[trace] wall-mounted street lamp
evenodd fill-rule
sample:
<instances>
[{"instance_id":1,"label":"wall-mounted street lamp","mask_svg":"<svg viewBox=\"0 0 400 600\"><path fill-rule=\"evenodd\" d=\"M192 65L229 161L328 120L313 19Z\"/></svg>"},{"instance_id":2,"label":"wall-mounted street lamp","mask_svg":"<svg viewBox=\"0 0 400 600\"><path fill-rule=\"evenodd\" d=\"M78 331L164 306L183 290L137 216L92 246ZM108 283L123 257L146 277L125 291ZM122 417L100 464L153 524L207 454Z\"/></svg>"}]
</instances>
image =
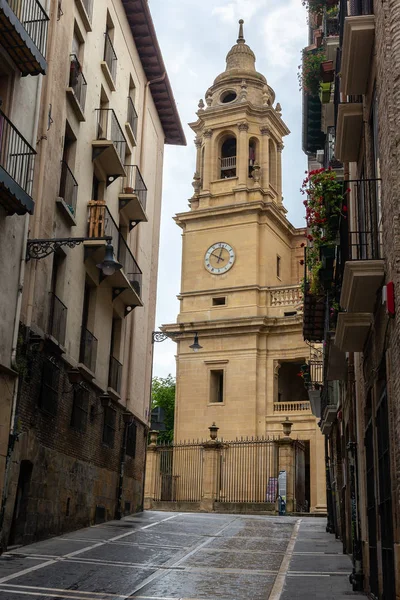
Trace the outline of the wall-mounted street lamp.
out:
<instances>
[{"instance_id":1,"label":"wall-mounted street lamp","mask_svg":"<svg viewBox=\"0 0 400 600\"><path fill-rule=\"evenodd\" d=\"M173 340L182 336L188 333L193 333L191 332L183 332L166 334L160 331L152 331L152 344L165 341L167 339ZM196 352L203 348L199 343L198 338L198 333L194 331L194 342L188 347Z\"/></svg>"},{"instance_id":2,"label":"wall-mounted street lamp","mask_svg":"<svg viewBox=\"0 0 400 600\"><path fill-rule=\"evenodd\" d=\"M64 238L42 239L28 239L27 244L26 261L32 260L39 260L48 256L64 246L66 247L73 248L93 238L81 237L79 238ZM107 242L104 259L102 262L96 265L102 272L104 276L108 276L112 275L117 271L121 269L123 265L114 259L114 248L111 243L112 238L107 236L99 239Z\"/></svg>"}]
</instances>

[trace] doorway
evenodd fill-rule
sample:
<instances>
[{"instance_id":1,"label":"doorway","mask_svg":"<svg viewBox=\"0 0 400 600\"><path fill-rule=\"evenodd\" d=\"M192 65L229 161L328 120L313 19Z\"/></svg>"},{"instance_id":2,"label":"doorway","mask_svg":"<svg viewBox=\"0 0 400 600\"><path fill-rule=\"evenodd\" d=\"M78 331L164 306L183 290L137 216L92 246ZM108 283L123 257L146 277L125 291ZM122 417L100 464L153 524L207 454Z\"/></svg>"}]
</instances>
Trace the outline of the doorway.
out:
<instances>
[{"instance_id":1,"label":"doorway","mask_svg":"<svg viewBox=\"0 0 400 600\"><path fill-rule=\"evenodd\" d=\"M8 545L10 546L23 543L24 539L26 521L29 496L29 491L33 467L33 464L27 460L22 460L21 462L16 495L13 516Z\"/></svg>"}]
</instances>

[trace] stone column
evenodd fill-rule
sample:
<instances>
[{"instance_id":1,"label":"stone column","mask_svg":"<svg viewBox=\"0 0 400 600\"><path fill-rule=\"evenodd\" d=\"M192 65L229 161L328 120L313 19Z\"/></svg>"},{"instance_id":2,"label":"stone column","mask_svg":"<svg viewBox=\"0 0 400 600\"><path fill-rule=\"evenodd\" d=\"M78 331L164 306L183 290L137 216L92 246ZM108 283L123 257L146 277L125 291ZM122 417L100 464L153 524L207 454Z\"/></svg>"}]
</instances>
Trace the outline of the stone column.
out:
<instances>
[{"instance_id":1,"label":"stone column","mask_svg":"<svg viewBox=\"0 0 400 600\"><path fill-rule=\"evenodd\" d=\"M243 122L238 123L239 134L237 152L237 166L236 166L238 178L238 187L246 187L247 183L249 162L248 137L248 131L249 127L247 123Z\"/></svg>"},{"instance_id":2,"label":"stone column","mask_svg":"<svg viewBox=\"0 0 400 600\"><path fill-rule=\"evenodd\" d=\"M278 199L278 203L282 204L282 153L284 146L282 143L277 143L277 185Z\"/></svg>"},{"instance_id":3,"label":"stone column","mask_svg":"<svg viewBox=\"0 0 400 600\"><path fill-rule=\"evenodd\" d=\"M211 175L212 171L211 157L212 155L211 140L213 131L210 129L204 131L204 170L202 178L203 178L203 183L202 188L204 192L209 192L210 188Z\"/></svg>"},{"instance_id":4,"label":"stone column","mask_svg":"<svg viewBox=\"0 0 400 600\"><path fill-rule=\"evenodd\" d=\"M279 456L279 471L286 471L286 512L288 513L293 512L295 507L294 504L295 476L295 449L294 440L288 437L277 440Z\"/></svg>"},{"instance_id":5,"label":"stone column","mask_svg":"<svg viewBox=\"0 0 400 600\"><path fill-rule=\"evenodd\" d=\"M159 472L159 463L160 457L157 445L157 432L150 432L151 441L147 449L146 464L145 481L144 504L144 509L150 509L153 507L153 503L156 497L156 490L157 476Z\"/></svg>"},{"instance_id":6,"label":"stone column","mask_svg":"<svg viewBox=\"0 0 400 600\"><path fill-rule=\"evenodd\" d=\"M261 173L261 186L264 190L269 188L270 175L269 172L269 141L271 133L270 129L267 127L261 127L260 130L262 136L261 141L260 159Z\"/></svg>"},{"instance_id":7,"label":"stone column","mask_svg":"<svg viewBox=\"0 0 400 600\"><path fill-rule=\"evenodd\" d=\"M212 512L214 509L214 505L217 494L217 477L218 469L219 451L222 446L222 443L215 440L209 440L203 444L204 451L203 474L203 490L202 499L200 505L200 510L206 512Z\"/></svg>"},{"instance_id":8,"label":"stone column","mask_svg":"<svg viewBox=\"0 0 400 600\"><path fill-rule=\"evenodd\" d=\"M196 138L194 141L196 148L196 171L200 176L201 166L201 152L202 142L200 138Z\"/></svg>"}]
</instances>

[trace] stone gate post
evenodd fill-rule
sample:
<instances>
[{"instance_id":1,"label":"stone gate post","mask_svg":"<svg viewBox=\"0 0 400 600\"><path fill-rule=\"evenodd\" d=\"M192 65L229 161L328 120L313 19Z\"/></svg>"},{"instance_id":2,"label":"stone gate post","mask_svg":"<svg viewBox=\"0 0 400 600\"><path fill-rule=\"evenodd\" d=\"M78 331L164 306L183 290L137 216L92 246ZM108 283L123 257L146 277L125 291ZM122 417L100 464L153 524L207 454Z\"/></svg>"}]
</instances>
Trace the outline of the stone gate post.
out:
<instances>
[{"instance_id":1,"label":"stone gate post","mask_svg":"<svg viewBox=\"0 0 400 600\"><path fill-rule=\"evenodd\" d=\"M210 435L211 439L207 441L203 444L203 457L203 474L202 497L200 504L200 510L206 512L211 512L214 510L214 506L217 496L217 480L219 467L220 449L223 445L217 438L218 427L214 423L210 428Z\"/></svg>"},{"instance_id":2,"label":"stone gate post","mask_svg":"<svg viewBox=\"0 0 400 600\"><path fill-rule=\"evenodd\" d=\"M157 431L150 431L150 443L147 448L145 480L144 505L144 509L151 509L156 498L156 493L157 475L159 472L159 465L160 457L157 445Z\"/></svg>"}]
</instances>

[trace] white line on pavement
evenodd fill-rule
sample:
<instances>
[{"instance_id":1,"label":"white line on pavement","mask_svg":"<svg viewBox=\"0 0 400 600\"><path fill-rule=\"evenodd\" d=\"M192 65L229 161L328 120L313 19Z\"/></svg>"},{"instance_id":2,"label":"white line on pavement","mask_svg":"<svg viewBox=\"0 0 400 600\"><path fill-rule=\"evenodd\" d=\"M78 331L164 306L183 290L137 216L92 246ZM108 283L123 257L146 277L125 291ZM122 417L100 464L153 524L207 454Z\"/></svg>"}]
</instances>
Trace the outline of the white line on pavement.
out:
<instances>
[{"instance_id":1,"label":"white line on pavement","mask_svg":"<svg viewBox=\"0 0 400 600\"><path fill-rule=\"evenodd\" d=\"M290 561L292 557L295 544L298 534L300 526L302 519L299 519L296 523L284 557L281 564L280 568L270 595L269 600L278 600L280 599L288 570Z\"/></svg>"}]
</instances>

